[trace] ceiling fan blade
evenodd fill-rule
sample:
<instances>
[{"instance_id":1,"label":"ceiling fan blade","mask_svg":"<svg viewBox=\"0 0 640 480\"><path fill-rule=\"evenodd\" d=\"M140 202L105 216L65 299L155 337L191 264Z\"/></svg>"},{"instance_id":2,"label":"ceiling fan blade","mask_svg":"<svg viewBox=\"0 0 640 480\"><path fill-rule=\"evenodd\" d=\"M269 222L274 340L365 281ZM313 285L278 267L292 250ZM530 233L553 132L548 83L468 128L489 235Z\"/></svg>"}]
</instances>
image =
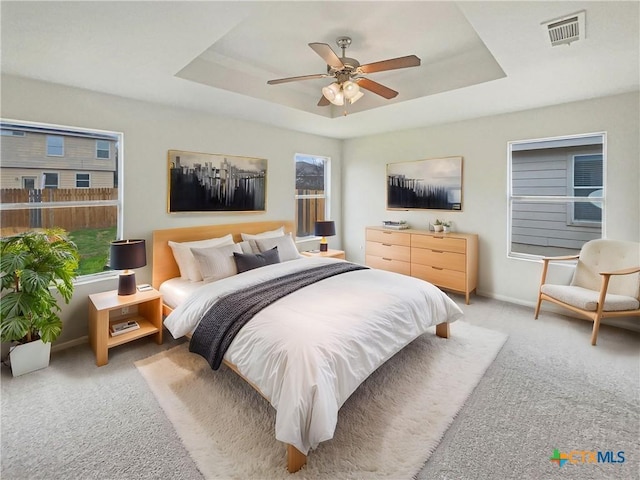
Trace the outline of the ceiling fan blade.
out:
<instances>
[{"instance_id":1,"label":"ceiling fan blade","mask_svg":"<svg viewBox=\"0 0 640 480\"><path fill-rule=\"evenodd\" d=\"M414 55L408 55L410 56L401 57L362 65L358 68L362 73L367 74L377 72L411 67L420 66L421 62L420 58Z\"/></svg>"},{"instance_id":2,"label":"ceiling fan blade","mask_svg":"<svg viewBox=\"0 0 640 480\"><path fill-rule=\"evenodd\" d=\"M267 81L268 85L272 85L303 80L308 80L313 79L324 78L330 75L326 74L315 74L311 75L299 76L272 80Z\"/></svg>"},{"instance_id":3,"label":"ceiling fan blade","mask_svg":"<svg viewBox=\"0 0 640 480\"><path fill-rule=\"evenodd\" d=\"M308 45L321 57L322 57L326 64L335 69L340 70L344 68L344 64L341 60L331 48L328 44L322 43L309 43Z\"/></svg>"},{"instance_id":4,"label":"ceiling fan blade","mask_svg":"<svg viewBox=\"0 0 640 480\"><path fill-rule=\"evenodd\" d=\"M367 78L360 78L356 80L359 86L365 89L381 96L387 99L395 98L399 93L379 83L373 81Z\"/></svg>"},{"instance_id":5,"label":"ceiling fan blade","mask_svg":"<svg viewBox=\"0 0 640 480\"><path fill-rule=\"evenodd\" d=\"M325 106L329 106L330 104L330 102L323 94L317 104L317 106L321 106L319 107Z\"/></svg>"}]
</instances>

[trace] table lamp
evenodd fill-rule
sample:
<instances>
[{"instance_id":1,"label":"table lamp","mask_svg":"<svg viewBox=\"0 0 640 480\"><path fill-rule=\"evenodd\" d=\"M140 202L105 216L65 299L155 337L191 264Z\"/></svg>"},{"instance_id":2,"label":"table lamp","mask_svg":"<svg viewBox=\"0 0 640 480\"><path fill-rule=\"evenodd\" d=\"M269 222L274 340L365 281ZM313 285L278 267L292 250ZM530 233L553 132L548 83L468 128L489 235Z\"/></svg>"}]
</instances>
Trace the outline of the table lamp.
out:
<instances>
[{"instance_id":1,"label":"table lamp","mask_svg":"<svg viewBox=\"0 0 640 480\"><path fill-rule=\"evenodd\" d=\"M326 237L329 236L333 236L336 234L334 221L319 221L315 223L315 236L321 236L322 238L320 242L320 252L328 252L328 243Z\"/></svg>"},{"instance_id":2,"label":"table lamp","mask_svg":"<svg viewBox=\"0 0 640 480\"><path fill-rule=\"evenodd\" d=\"M110 251L110 267L114 270L125 270L119 275L118 296L129 295L136 293L136 286L135 273L132 269L142 267L146 265L146 255L145 240L135 239L131 240L121 240L111 242Z\"/></svg>"}]
</instances>

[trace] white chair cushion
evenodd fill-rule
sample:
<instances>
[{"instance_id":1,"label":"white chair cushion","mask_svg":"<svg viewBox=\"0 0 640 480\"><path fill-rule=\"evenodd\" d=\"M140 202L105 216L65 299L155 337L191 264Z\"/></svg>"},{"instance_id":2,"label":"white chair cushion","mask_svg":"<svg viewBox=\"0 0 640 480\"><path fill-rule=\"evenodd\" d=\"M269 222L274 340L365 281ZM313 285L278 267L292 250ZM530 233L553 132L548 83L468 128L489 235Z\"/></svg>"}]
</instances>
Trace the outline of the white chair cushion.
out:
<instances>
[{"instance_id":1,"label":"white chair cushion","mask_svg":"<svg viewBox=\"0 0 640 480\"><path fill-rule=\"evenodd\" d=\"M640 244L636 242L622 241L603 239L598 239L586 242L581 250L579 260L575 270L571 285L577 286L596 291L600 291L602 279L599 272L606 271L613 271L640 265ZM630 274L628 275L616 275L611 277L607 293L639 298L640 292L640 274Z\"/></svg>"},{"instance_id":2,"label":"white chair cushion","mask_svg":"<svg viewBox=\"0 0 640 480\"><path fill-rule=\"evenodd\" d=\"M600 292L576 286L546 284L541 287L541 292L562 302L584 310L592 311L596 311ZM608 293L605 299L604 311L613 311L634 310L640 308L640 302L635 298L627 296Z\"/></svg>"}]
</instances>

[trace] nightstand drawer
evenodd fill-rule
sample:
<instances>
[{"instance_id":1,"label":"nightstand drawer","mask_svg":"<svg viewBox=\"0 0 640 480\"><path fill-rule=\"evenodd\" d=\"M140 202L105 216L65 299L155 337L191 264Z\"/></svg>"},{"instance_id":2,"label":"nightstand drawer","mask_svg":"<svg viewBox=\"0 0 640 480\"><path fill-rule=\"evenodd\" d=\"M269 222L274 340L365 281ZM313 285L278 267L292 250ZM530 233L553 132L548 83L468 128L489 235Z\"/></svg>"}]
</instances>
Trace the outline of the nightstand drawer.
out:
<instances>
[{"instance_id":1,"label":"nightstand drawer","mask_svg":"<svg viewBox=\"0 0 640 480\"><path fill-rule=\"evenodd\" d=\"M411 275L415 277L420 278L436 285L442 288L446 288L459 291L465 291L465 273L436 267L413 264L411 266Z\"/></svg>"},{"instance_id":2,"label":"nightstand drawer","mask_svg":"<svg viewBox=\"0 0 640 480\"><path fill-rule=\"evenodd\" d=\"M387 244L410 246L411 240L411 235L397 231L380 230L366 229L366 240L369 241L382 243Z\"/></svg>"},{"instance_id":3,"label":"nightstand drawer","mask_svg":"<svg viewBox=\"0 0 640 480\"><path fill-rule=\"evenodd\" d=\"M388 258L369 255L367 253L366 258L366 265L373 268L389 271L406 275L410 275L411 271L411 267L409 262L401 261Z\"/></svg>"},{"instance_id":4,"label":"nightstand drawer","mask_svg":"<svg viewBox=\"0 0 640 480\"><path fill-rule=\"evenodd\" d=\"M411 248L411 259L412 263L418 264L426 266L431 266L453 270L461 272L465 272L466 262L466 258L464 254L460 253L454 253L446 251L421 248Z\"/></svg>"},{"instance_id":5,"label":"nightstand drawer","mask_svg":"<svg viewBox=\"0 0 640 480\"><path fill-rule=\"evenodd\" d=\"M414 247L460 253L466 253L466 243L465 239L457 238L450 238L445 236L419 235L411 235L411 246Z\"/></svg>"},{"instance_id":6,"label":"nightstand drawer","mask_svg":"<svg viewBox=\"0 0 640 480\"><path fill-rule=\"evenodd\" d=\"M408 262L410 261L411 250L409 246L404 246L368 241L366 243L366 255L381 257Z\"/></svg>"}]
</instances>

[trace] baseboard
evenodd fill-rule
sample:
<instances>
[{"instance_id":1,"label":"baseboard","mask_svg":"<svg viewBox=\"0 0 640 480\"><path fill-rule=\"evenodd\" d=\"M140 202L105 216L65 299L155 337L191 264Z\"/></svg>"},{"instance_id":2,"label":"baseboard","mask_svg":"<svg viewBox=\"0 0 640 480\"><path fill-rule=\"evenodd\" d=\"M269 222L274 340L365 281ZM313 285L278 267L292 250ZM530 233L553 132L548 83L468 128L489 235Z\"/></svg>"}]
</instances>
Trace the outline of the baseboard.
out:
<instances>
[{"instance_id":1,"label":"baseboard","mask_svg":"<svg viewBox=\"0 0 640 480\"><path fill-rule=\"evenodd\" d=\"M620 318L606 318L601 320L601 323L608 325L638 332L640 332L640 322L634 317L622 317ZM535 310L537 300L533 301L524 301L520 299L513 298L506 296L484 291L478 291L477 294L481 296L522 306L529 307L533 310ZM541 312L548 312L585 320L585 317L574 314L571 311L560 308L549 302L543 302L541 306Z\"/></svg>"},{"instance_id":2,"label":"baseboard","mask_svg":"<svg viewBox=\"0 0 640 480\"><path fill-rule=\"evenodd\" d=\"M55 352L87 343L89 342L88 336L84 336L76 339L71 340L61 343L53 345L51 351Z\"/></svg>"}]
</instances>

